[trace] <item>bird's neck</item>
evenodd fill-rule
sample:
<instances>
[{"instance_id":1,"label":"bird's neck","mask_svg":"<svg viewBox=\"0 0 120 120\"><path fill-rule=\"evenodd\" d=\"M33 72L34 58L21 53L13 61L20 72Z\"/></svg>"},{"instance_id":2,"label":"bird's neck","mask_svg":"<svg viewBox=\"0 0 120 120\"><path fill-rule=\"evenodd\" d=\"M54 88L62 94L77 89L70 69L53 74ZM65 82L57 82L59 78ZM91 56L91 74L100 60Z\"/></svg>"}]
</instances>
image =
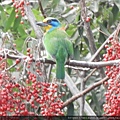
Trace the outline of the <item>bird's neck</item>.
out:
<instances>
[{"instance_id":1,"label":"bird's neck","mask_svg":"<svg viewBox=\"0 0 120 120\"><path fill-rule=\"evenodd\" d=\"M54 28L54 26L52 27L47 31L45 32L50 32L54 30L58 29L62 26L60 24L59 26L55 26Z\"/></svg>"}]
</instances>

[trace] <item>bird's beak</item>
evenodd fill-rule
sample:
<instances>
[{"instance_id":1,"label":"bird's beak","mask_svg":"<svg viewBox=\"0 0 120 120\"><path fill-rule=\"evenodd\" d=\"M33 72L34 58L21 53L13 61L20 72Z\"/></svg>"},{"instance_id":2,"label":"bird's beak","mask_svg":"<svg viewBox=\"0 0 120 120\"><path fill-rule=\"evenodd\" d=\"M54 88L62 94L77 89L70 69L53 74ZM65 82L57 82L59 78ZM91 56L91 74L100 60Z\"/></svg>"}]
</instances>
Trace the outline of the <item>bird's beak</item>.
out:
<instances>
[{"instance_id":1,"label":"bird's beak","mask_svg":"<svg viewBox=\"0 0 120 120\"><path fill-rule=\"evenodd\" d=\"M48 24L44 22L36 22L36 25L38 25L42 27L44 27L48 26Z\"/></svg>"}]
</instances>

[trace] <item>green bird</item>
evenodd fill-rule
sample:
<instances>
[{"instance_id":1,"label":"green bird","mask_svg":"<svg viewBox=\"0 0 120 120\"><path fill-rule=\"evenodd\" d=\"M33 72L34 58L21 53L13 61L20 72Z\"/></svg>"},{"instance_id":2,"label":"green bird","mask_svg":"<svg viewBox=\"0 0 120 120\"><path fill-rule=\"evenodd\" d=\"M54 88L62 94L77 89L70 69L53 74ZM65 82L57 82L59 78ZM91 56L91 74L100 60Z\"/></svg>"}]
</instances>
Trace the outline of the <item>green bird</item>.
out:
<instances>
[{"instance_id":1,"label":"green bird","mask_svg":"<svg viewBox=\"0 0 120 120\"><path fill-rule=\"evenodd\" d=\"M51 17L48 17L44 19L43 22L37 22L37 25L44 27L45 31L46 31L43 37L43 43L46 50L51 57L55 59L56 63L56 78L59 79L64 79L65 77L65 69L64 67L66 62L69 58L73 58L73 54L74 54L73 50L73 46L71 41L70 41L68 36L64 29L63 29L59 20L55 18Z\"/></svg>"}]
</instances>

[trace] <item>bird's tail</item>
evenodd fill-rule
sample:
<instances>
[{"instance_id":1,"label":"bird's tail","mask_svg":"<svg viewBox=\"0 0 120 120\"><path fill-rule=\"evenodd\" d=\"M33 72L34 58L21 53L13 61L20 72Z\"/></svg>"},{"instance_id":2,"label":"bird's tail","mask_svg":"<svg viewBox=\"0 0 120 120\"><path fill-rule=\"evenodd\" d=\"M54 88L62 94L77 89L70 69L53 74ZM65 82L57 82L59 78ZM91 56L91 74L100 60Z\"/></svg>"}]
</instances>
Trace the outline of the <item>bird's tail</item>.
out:
<instances>
[{"instance_id":1,"label":"bird's tail","mask_svg":"<svg viewBox=\"0 0 120 120\"><path fill-rule=\"evenodd\" d=\"M65 73L64 62L58 61L56 61L56 78L59 79L64 79L65 77Z\"/></svg>"}]
</instances>

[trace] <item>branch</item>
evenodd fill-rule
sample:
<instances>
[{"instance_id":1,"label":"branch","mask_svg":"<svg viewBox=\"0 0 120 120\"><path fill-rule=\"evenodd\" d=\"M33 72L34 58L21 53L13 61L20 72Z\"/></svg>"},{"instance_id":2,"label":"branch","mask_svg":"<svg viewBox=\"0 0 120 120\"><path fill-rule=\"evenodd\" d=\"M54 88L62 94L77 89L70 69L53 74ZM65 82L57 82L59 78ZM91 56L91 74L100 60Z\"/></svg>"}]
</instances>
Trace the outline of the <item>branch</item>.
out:
<instances>
[{"instance_id":1,"label":"branch","mask_svg":"<svg viewBox=\"0 0 120 120\"><path fill-rule=\"evenodd\" d=\"M38 0L39 5L40 9L41 12L44 18L46 18L46 16L43 9L41 2L41 0Z\"/></svg>"},{"instance_id":2,"label":"branch","mask_svg":"<svg viewBox=\"0 0 120 120\"><path fill-rule=\"evenodd\" d=\"M109 79L110 78L106 77L100 81L95 83L91 86L83 91L73 96L65 102L64 103L62 107L63 108L69 104L82 96L86 94L95 88L99 86Z\"/></svg>"},{"instance_id":3,"label":"branch","mask_svg":"<svg viewBox=\"0 0 120 120\"><path fill-rule=\"evenodd\" d=\"M67 64L71 66L83 67L92 68L92 69L95 68L101 68L107 66L109 66L118 65L120 61L120 59L116 60L112 60L103 62L92 62L80 61L74 60L70 60L69 64L68 62Z\"/></svg>"},{"instance_id":4,"label":"branch","mask_svg":"<svg viewBox=\"0 0 120 120\"><path fill-rule=\"evenodd\" d=\"M85 0L81 0L80 2L81 12L81 17L84 23L84 27L86 32L86 36L88 39L89 44L89 48L91 52L92 56L96 51L97 50L94 42L94 38L90 27L90 23L88 22L86 22L87 14L87 10L85 2ZM98 58L97 59L98 61Z\"/></svg>"},{"instance_id":5,"label":"branch","mask_svg":"<svg viewBox=\"0 0 120 120\"><path fill-rule=\"evenodd\" d=\"M96 57L101 51L108 42L109 44L109 40L116 34L116 29L106 40L99 48L92 57L89 61L93 61Z\"/></svg>"},{"instance_id":6,"label":"branch","mask_svg":"<svg viewBox=\"0 0 120 120\"><path fill-rule=\"evenodd\" d=\"M79 67L93 68L91 69L96 68L101 68L106 66L110 66L117 65L120 63L120 59L116 60L112 60L103 62L88 62L90 61L86 62L88 61L83 61L71 60L66 63L66 65L72 66L76 67L74 66ZM10 59L16 60L17 59L21 59L19 60L24 59L25 59L25 58L29 60L31 60L31 58L30 57L25 55L21 53L17 53L19 52L15 53L19 55L16 55L10 54L8 53L10 52L6 53L6 57ZM32 60L34 62L40 61L42 63L51 64L55 64L55 62L51 60L44 58L35 59L34 56ZM1 51L0 53L0 57L6 58L5 57L4 53L5 51L4 49L4 52ZM6 51L9 51L7 48ZM13 52L15 52L14 50Z\"/></svg>"},{"instance_id":7,"label":"branch","mask_svg":"<svg viewBox=\"0 0 120 120\"><path fill-rule=\"evenodd\" d=\"M72 94L75 95L79 93L80 93L80 92L76 86L74 82L67 73L66 71L65 76L64 82L68 85L67 86ZM96 115L93 110L92 110L90 106L85 99L85 106L84 110L87 115L89 115L96 116ZM79 98L76 100L79 105L80 107L81 105L81 101L80 103L81 99Z\"/></svg>"},{"instance_id":8,"label":"branch","mask_svg":"<svg viewBox=\"0 0 120 120\"><path fill-rule=\"evenodd\" d=\"M35 19L34 15L31 10L30 6L25 5L24 8L25 8L25 12L29 22L30 22L31 25L33 29L34 30L37 37L39 41L40 47L43 47L41 46L42 42L43 33L42 30L40 29L41 28L36 25L36 17Z\"/></svg>"}]
</instances>

